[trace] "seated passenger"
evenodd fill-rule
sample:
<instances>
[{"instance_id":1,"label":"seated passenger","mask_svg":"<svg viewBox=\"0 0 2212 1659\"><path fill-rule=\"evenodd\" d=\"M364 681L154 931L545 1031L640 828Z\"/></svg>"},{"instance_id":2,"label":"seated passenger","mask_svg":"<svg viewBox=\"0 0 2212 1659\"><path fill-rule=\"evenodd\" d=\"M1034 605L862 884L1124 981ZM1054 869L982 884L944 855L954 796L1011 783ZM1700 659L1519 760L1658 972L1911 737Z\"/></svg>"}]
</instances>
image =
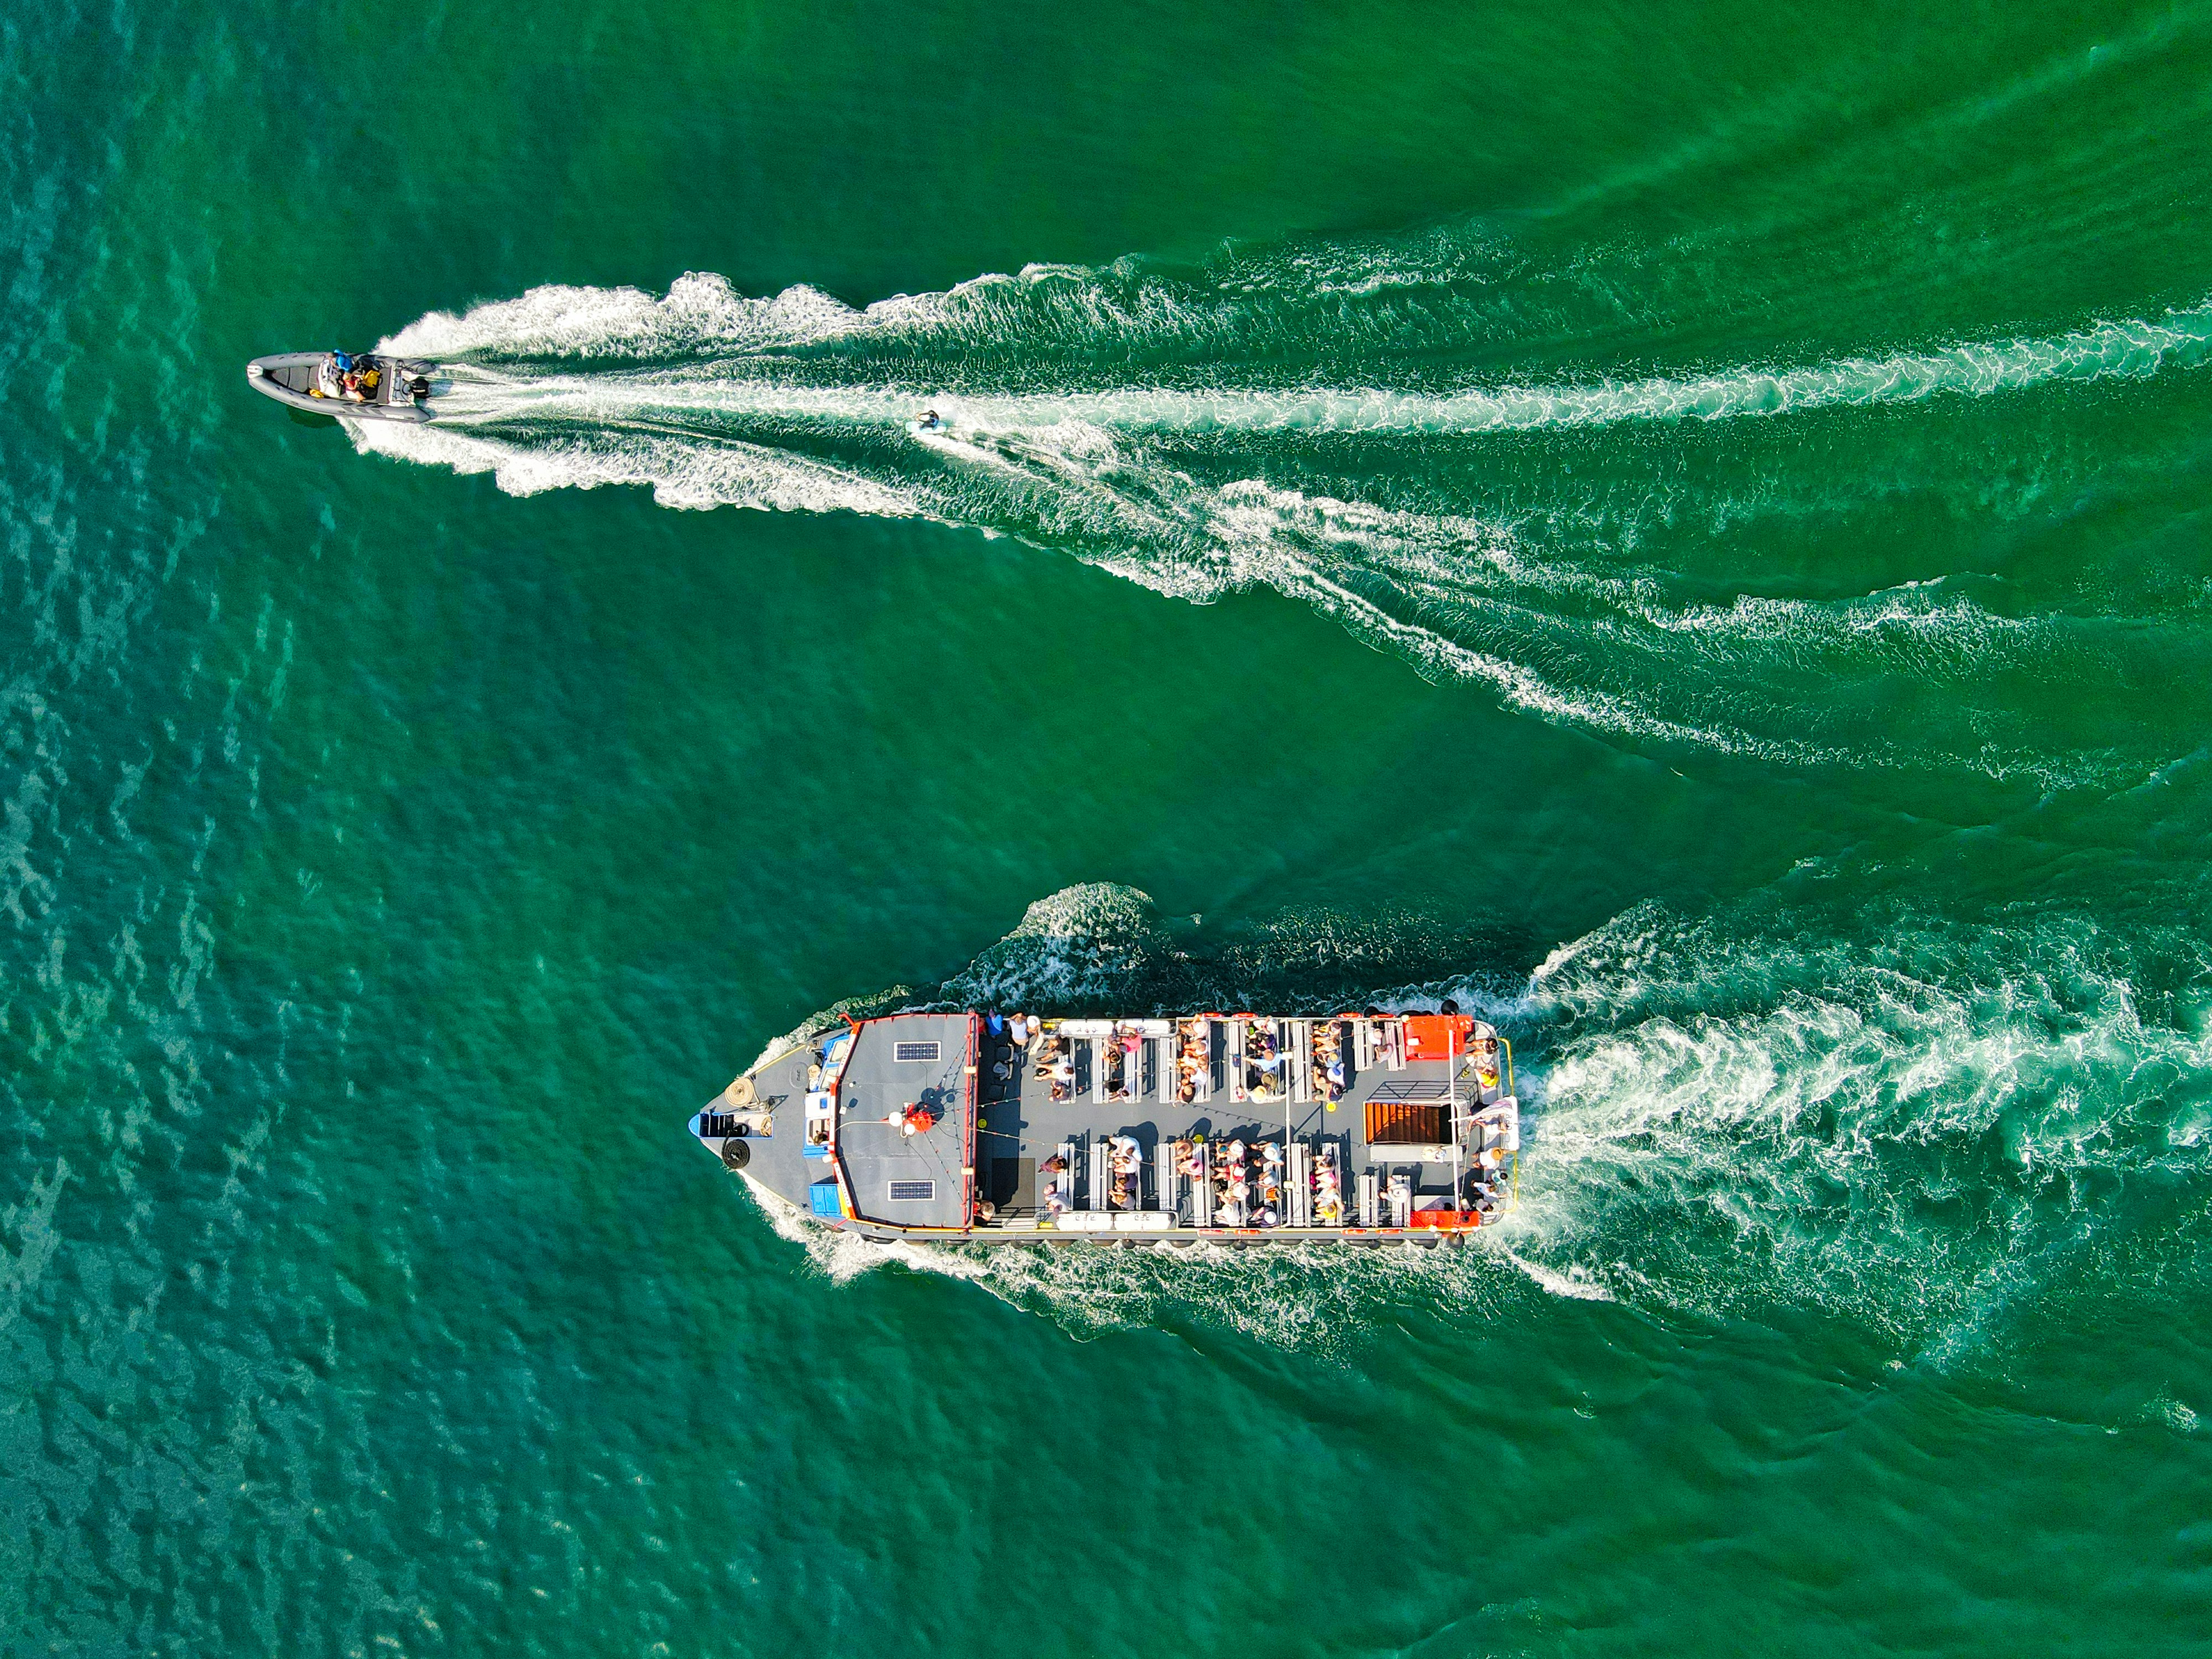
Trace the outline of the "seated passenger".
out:
<instances>
[{"instance_id":1,"label":"seated passenger","mask_svg":"<svg viewBox=\"0 0 2212 1659\"><path fill-rule=\"evenodd\" d=\"M1486 1088L1498 1088L1498 1037L1479 1037L1475 1042L1475 1081Z\"/></svg>"}]
</instances>

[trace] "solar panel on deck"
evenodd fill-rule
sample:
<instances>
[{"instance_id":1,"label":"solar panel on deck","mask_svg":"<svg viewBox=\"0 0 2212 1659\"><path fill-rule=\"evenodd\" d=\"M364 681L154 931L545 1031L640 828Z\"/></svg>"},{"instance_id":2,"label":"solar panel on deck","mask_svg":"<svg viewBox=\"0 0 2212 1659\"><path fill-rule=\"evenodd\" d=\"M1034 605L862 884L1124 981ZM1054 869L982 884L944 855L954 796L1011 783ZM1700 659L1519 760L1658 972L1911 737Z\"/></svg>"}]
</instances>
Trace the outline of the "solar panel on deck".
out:
<instances>
[{"instance_id":1,"label":"solar panel on deck","mask_svg":"<svg viewBox=\"0 0 2212 1659\"><path fill-rule=\"evenodd\" d=\"M936 1041L902 1041L895 1043L894 1057L896 1061L922 1061L933 1062L941 1060L941 1044Z\"/></svg>"},{"instance_id":2,"label":"solar panel on deck","mask_svg":"<svg viewBox=\"0 0 2212 1659\"><path fill-rule=\"evenodd\" d=\"M934 1180L908 1180L905 1181L893 1181L889 1183L889 1196L892 1201L926 1201L934 1200Z\"/></svg>"}]
</instances>

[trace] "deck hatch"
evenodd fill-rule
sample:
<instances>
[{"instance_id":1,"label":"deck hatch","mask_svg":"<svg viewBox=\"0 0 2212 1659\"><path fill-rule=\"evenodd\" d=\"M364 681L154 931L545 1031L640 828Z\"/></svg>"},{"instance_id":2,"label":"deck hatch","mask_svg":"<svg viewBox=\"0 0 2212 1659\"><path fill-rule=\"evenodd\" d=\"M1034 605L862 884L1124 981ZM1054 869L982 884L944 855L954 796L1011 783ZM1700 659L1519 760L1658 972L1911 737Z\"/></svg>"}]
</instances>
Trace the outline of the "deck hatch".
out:
<instances>
[{"instance_id":1,"label":"deck hatch","mask_svg":"<svg viewBox=\"0 0 2212 1659\"><path fill-rule=\"evenodd\" d=\"M908 1040L896 1042L894 1046L894 1060L903 1062L937 1062L942 1060L942 1044L936 1040Z\"/></svg>"},{"instance_id":2,"label":"deck hatch","mask_svg":"<svg viewBox=\"0 0 2212 1659\"><path fill-rule=\"evenodd\" d=\"M932 1179L895 1180L889 1182L889 1197L891 1201L933 1201L935 1197L935 1182Z\"/></svg>"},{"instance_id":3,"label":"deck hatch","mask_svg":"<svg viewBox=\"0 0 2212 1659\"><path fill-rule=\"evenodd\" d=\"M1447 1139L1443 1106L1403 1101L1370 1100L1365 1108L1366 1139L1373 1146L1424 1145L1440 1143Z\"/></svg>"}]
</instances>

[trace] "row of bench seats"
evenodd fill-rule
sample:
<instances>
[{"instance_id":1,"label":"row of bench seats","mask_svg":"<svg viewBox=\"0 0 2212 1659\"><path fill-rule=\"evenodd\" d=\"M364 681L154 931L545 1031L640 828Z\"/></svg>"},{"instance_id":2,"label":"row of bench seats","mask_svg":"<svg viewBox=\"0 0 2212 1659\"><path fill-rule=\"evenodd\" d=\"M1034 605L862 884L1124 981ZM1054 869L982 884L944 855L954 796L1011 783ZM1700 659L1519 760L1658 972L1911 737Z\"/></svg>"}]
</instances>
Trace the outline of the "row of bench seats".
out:
<instances>
[{"instance_id":1,"label":"row of bench seats","mask_svg":"<svg viewBox=\"0 0 2212 1659\"><path fill-rule=\"evenodd\" d=\"M1291 1102L1308 1104L1327 1097L1326 1079L1316 1078L1312 1062L1313 1030L1317 1022L1302 1019L1257 1022L1245 1020L1206 1021L1073 1019L1057 1022L1048 1034L1068 1039L1079 1083L1087 1078L1089 1097L1098 1104L1122 1099L1169 1102L1181 1098L1178 1060L1184 1036L1200 1035L1206 1059L1195 1080L1198 1101L1212 1099L1216 1066L1225 1062L1230 1098L1241 1103L1252 1097L1247 1045L1254 1025L1271 1026L1278 1058L1275 1074L1283 1079ZM1340 1036L1340 1051L1347 1054L1347 1079L1376 1067L1395 1073L1407 1066L1402 1027L1392 1020L1352 1018L1337 1023L1349 1029L1347 1043ZM1108 1079L1133 1058L1137 1075L1122 1077L1118 1091ZM1133 1057L1121 1045L1133 1030L1142 1044Z\"/></svg>"},{"instance_id":2,"label":"row of bench seats","mask_svg":"<svg viewBox=\"0 0 2212 1659\"><path fill-rule=\"evenodd\" d=\"M1198 1152L1204 1175L1189 1180L1164 1148L1146 1158L1139 1177L1138 1208L1115 1211L1109 1202L1114 1180L1109 1139L1102 1136L1085 1146L1070 1139L1058 1147L1064 1166L1054 1177L1061 1212L1056 1223L1062 1231L1161 1231L1183 1224L1188 1189L1189 1225L1213 1226L1213 1142L1202 1143ZM1294 1139L1288 1148L1284 1182L1283 1224L1302 1228L1317 1225L1315 1174L1324 1161L1342 1170L1341 1154L1336 1143ZM1370 1227L1384 1224L1404 1225L1412 1204L1409 1190L1401 1204L1382 1188L1375 1172L1362 1171L1351 1191L1340 1186L1346 1224ZM1087 1170L1084 1208L1075 1207L1077 1169Z\"/></svg>"}]
</instances>

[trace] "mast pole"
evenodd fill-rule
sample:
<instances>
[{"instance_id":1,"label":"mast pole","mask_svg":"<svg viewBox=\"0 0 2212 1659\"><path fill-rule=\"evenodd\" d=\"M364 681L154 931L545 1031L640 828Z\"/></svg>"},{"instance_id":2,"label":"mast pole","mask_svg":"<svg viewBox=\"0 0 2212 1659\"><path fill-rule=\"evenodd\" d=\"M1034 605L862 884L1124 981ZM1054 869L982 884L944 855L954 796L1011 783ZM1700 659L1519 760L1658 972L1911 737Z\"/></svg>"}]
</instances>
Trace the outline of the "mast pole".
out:
<instances>
[{"instance_id":1,"label":"mast pole","mask_svg":"<svg viewBox=\"0 0 2212 1659\"><path fill-rule=\"evenodd\" d=\"M1455 1177L1452 1206L1455 1213L1464 1200L1464 1152L1456 1094L1456 1061L1455 1045L1457 1015L1449 1017L1447 1030L1448 1065L1448 1094L1453 1138L1453 1158Z\"/></svg>"}]
</instances>

